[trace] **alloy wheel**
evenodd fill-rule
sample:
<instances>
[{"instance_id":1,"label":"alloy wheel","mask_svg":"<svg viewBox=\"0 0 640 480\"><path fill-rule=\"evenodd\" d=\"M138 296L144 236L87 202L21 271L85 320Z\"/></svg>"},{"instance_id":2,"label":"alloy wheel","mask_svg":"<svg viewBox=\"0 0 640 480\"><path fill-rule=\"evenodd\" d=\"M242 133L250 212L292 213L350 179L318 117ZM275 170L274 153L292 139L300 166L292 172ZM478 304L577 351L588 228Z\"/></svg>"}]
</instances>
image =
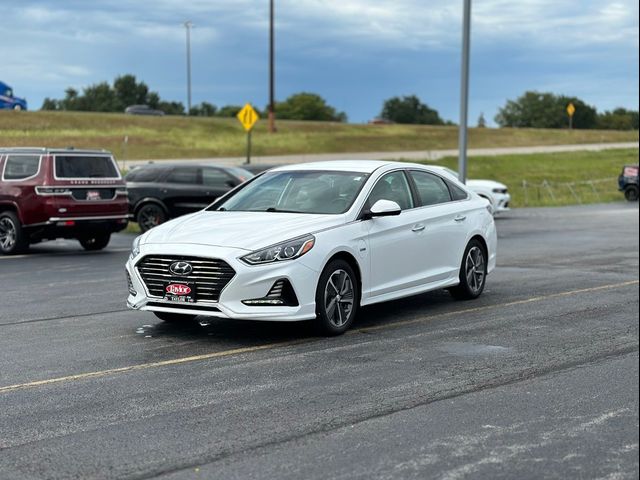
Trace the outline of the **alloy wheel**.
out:
<instances>
[{"instance_id":1,"label":"alloy wheel","mask_svg":"<svg viewBox=\"0 0 640 480\"><path fill-rule=\"evenodd\" d=\"M349 274L345 270L337 269L330 275L325 287L324 298L324 306L327 317L330 323L336 327L342 327L349 319L353 310L354 300L354 287L353 282Z\"/></svg>"},{"instance_id":2,"label":"alloy wheel","mask_svg":"<svg viewBox=\"0 0 640 480\"><path fill-rule=\"evenodd\" d=\"M144 232L162 223L163 214L162 210L158 207L154 205L148 205L143 207L140 211L138 215L138 222L140 227Z\"/></svg>"},{"instance_id":3,"label":"alloy wheel","mask_svg":"<svg viewBox=\"0 0 640 480\"><path fill-rule=\"evenodd\" d=\"M16 226L10 218L5 217L0 219L0 246L3 250L7 251L14 247L16 240L17 235Z\"/></svg>"},{"instance_id":4,"label":"alloy wheel","mask_svg":"<svg viewBox=\"0 0 640 480\"><path fill-rule=\"evenodd\" d=\"M486 268L485 265L484 252L477 246L473 246L468 252L465 262L465 273L468 285L473 294L477 294L483 287Z\"/></svg>"}]
</instances>

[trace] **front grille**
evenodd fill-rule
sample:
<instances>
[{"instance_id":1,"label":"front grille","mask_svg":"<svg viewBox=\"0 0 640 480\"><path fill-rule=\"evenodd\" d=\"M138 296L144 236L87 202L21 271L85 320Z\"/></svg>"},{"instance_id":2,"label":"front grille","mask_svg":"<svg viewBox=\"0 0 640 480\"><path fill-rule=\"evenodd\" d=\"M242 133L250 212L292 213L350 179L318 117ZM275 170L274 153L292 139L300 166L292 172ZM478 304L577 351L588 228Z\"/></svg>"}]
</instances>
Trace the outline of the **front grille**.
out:
<instances>
[{"instance_id":1,"label":"front grille","mask_svg":"<svg viewBox=\"0 0 640 480\"><path fill-rule=\"evenodd\" d=\"M136 267L150 295L156 297L164 297L166 282L186 283L195 285L197 302L204 301L217 302L221 292L235 275L234 269L222 260L187 256L164 256L145 256L137 263ZM193 267L193 271L187 275L176 275L170 272L169 267L173 262L187 262Z\"/></svg>"}]
</instances>

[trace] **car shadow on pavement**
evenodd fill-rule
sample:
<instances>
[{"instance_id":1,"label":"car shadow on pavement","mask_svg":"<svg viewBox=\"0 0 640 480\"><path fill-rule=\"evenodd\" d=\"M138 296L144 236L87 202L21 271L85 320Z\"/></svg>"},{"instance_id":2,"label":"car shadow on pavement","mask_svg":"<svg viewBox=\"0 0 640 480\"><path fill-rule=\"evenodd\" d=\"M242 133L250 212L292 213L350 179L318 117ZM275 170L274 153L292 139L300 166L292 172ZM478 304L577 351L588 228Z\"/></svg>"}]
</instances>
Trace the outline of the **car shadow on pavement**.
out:
<instances>
[{"instance_id":1,"label":"car shadow on pavement","mask_svg":"<svg viewBox=\"0 0 640 480\"><path fill-rule=\"evenodd\" d=\"M274 322L220 319L216 318L198 317L195 321L176 324L162 322L155 319L137 328L137 334L154 338L162 338L185 342L198 342L222 345L226 347L239 347L267 343L272 343L321 338L314 328L313 321L291 322ZM445 291L436 291L361 308L351 329L375 327L395 322L449 311L458 303Z\"/></svg>"}]
</instances>

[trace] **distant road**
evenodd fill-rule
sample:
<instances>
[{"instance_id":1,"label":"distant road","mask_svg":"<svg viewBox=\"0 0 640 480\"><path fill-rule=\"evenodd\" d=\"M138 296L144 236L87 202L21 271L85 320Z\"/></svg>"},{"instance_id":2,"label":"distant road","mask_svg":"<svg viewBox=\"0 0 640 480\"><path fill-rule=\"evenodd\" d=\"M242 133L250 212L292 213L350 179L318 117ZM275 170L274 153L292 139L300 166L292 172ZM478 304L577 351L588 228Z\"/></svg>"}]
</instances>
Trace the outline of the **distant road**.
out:
<instances>
[{"instance_id":1,"label":"distant road","mask_svg":"<svg viewBox=\"0 0 640 480\"><path fill-rule=\"evenodd\" d=\"M458 149L449 149L447 150L394 151L386 152L364 152L334 153L255 156L251 158L251 163L268 164L278 164L301 163L330 160L357 160L361 159L374 160L395 160L399 159L412 160L425 160L436 161L446 157L458 157ZM512 154L524 154L570 152L575 151L598 151L612 149L639 148L639 142L619 142L614 143L580 144L492 148L477 148L468 150L468 156L492 156ZM211 157L213 158L189 159L189 161L206 162L228 165L238 165L245 162L245 157ZM125 161L127 166L141 165L149 162L182 161L186 159L150 159Z\"/></svg>"}]
</instances>

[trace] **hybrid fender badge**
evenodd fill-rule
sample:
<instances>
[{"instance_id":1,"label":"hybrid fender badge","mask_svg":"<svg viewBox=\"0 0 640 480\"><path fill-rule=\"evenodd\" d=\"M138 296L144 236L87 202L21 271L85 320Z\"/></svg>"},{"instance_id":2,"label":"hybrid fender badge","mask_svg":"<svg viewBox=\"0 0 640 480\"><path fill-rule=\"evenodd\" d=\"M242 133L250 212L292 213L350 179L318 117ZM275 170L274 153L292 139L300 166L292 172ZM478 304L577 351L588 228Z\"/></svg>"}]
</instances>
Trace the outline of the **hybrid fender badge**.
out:
<instances>
[{"instance_id":1,"label":"hybrid fender badge","mask_svg":"<svg viewBox=\"0 0 640 480\"><path fill-rule=\"evenodd\" d=\"M174 295L180 296L187 295L191 292L191 288L189 286L181 284L171 284L166 287L166 292L171 294Z\"/></svg>"},{"instance_id":2,"label":"hybrid fender badge","mask_svg":"<svg viewBox=\"0 0 640 480\"><path fill-rule=\"evenodd\" d=\"M192 265L190 263L182 261L177 261L172 263L169 267L170 272L175 275L188 275L192 273L193 269Z\"/></svg>"}]
</instances>

